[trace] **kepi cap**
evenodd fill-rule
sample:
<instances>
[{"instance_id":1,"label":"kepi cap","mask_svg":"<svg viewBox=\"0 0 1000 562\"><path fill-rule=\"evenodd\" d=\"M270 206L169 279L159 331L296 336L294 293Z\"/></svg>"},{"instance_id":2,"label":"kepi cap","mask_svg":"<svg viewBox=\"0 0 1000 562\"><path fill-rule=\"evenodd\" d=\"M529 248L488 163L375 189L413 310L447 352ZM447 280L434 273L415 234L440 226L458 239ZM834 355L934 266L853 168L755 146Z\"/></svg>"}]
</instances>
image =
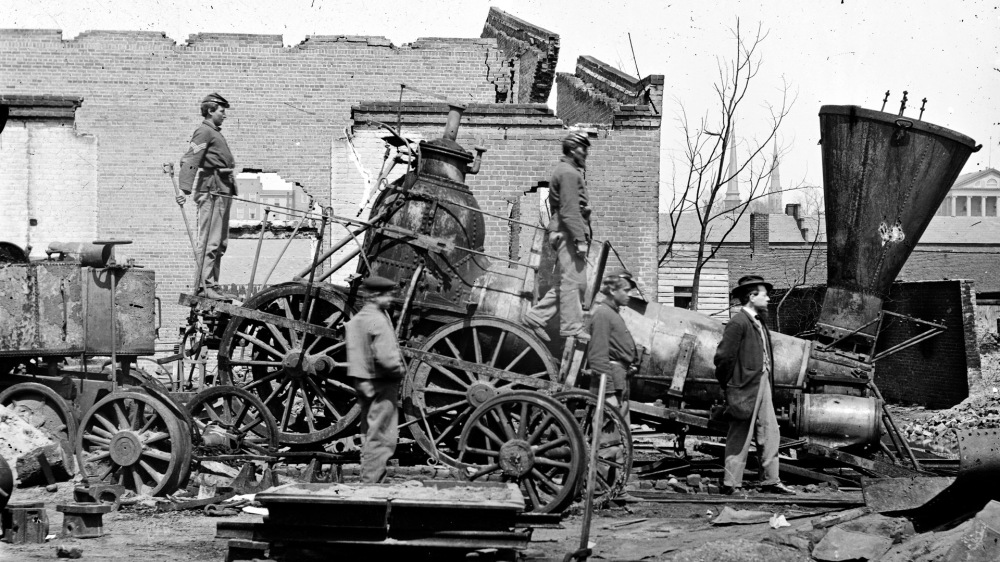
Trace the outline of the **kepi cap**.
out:
<instances>
[{"instance_id":1,"label":"kepi cap","mask_svg":"<svg viewBox=\"0 0 1000 562\"><path fill-rule=\"evenodd\" d=\"M635 289L637 285L633 278L631 273L626 268L617 268L605 273L604 280L610 280L616 278L620 278L626 280L629 284L631 289Z\"/></svg>"},{"instance_id":2,"label":"kepi cap","mask_svg":"<svg viewBox=\"0 0 1000 562\"><path fill-rule=\"evenodd\" d=\"M743 292L751 290L760 285L764 285L769 294L773 289L773 285L764 281L763 277L755 275L748 275L740 278L737 283L736 287L732 288L731 295L734 298L738 298Z\"/></svg>"},{"instance_id":3,"label":"kepi cap","mask_svg":"<svg viewBox=\"0 0 1000 562\"><path fill-rule=\"evenodd\" d=\"M376 293L379 292L387 292L397 289L397 283L389 279L379 276L372 276L362 280L361 287L370 292Z\"/></svg>"},{"instance_id":4,"label":"kepi cap","mask_svg":"<svg viewBox=\"0 0 1000 562\"><path fill-rule=\"evenodd\" d=\"M229 108L229 102L219 94L214 92L204 97L201 103L216 103L221 106L225 108Z\"/></svg>"}]
</instances>

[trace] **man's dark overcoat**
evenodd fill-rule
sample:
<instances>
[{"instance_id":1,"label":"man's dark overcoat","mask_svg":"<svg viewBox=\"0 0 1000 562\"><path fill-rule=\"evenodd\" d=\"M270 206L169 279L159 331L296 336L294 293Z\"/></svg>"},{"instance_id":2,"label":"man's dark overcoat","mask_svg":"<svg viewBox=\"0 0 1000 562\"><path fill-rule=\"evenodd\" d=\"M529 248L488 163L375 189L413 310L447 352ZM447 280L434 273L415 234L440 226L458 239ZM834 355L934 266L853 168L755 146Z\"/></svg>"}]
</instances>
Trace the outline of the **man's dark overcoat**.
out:
<instances>
[{"instance_id":1,"label":"man's dark overcoat","mask_svg":"<svg viewBox=\"0 0 1000 562\"><path fill-rule=\"evenodd\" d=\"M727 414L736 419L750 419L759 389L761 376L764 371L763 356L763 345L760 334L762 329L768 346L769 370L773 389L773 349L769 331L763 324L758 322L742 308L739 313L733 316L726 326L714 359L716 370L715 374L725 394L727 405Z\"/></svg>"}]
</instances>

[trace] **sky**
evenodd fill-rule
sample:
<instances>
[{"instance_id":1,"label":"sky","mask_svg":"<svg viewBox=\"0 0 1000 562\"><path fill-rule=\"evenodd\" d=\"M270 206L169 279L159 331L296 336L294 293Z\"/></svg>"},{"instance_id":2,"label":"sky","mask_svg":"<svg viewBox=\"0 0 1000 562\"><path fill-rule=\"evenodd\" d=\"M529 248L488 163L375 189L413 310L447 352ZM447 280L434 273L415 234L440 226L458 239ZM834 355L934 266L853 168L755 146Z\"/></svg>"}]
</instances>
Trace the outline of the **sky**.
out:
<instances>
[{"instance_id":1,"label":"sky","mask_svg":"<svg viewBox=\"0 0 1000 562\"><path fill-rule=\"evenodd\" d=\"M924 120L968 135L985 147L969 159L965 173L1000 164L1000 0L756 0L424 0L404 2L361 0L128 0L0 0L0 28L61 29L67 40L86 30L159 30L179 43L199 32L282 34L286 45L296 45L307 36L344 34L385 36L398 46L421 37L478 37L491 5L560 35L558 71L573 73L578 56L590 55L633 75L665 75L661 170L661 209L667 205L673 176L682 176L684 134L677 119L682 108L692 119L718 115L711 102L719 61L733 57L733 27L752 33L760 27L767 35L759 48L762 64L738 113L737 136L751 138L765 134L765 104L780 105L783 82L795 100L777 138L784 153L780 167L781 186L822 185L818 114L821 105L853 105L879 110L887 89L891 92L885 111L898 112L903 90L909 91L906 116L917 117L922 98L927 98Z\"/></svg>"}]
</instances>

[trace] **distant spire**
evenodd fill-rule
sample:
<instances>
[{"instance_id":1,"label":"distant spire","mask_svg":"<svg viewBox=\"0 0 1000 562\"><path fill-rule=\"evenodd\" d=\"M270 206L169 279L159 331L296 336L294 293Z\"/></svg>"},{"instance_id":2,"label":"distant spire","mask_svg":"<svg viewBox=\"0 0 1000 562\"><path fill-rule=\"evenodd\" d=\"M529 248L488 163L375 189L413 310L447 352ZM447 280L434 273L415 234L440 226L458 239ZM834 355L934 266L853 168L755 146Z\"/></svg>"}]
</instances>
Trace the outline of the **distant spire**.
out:
<instances>
[{"instance_id":1,"label":"distant spire","mask_svg":"<svg viewBox=\"0 0 1000 562\"><path fill-rule=\"evenodd\" d=\"M730 129L730 154L728 174L729 178L727 185L727 189L726 196L724 200L724 207L727 211L732 210L740 206L742 202L740 197L737 176L737 172L738 168L736 158L735 126Z\"/></svg>"},{"instance_id":2,"label":"distant spire","mask_svg":"<svg viewBox=\"0 0 1000 562\"><path fill-rule=\"evenodd\" d=\"M779 214L783 213L782 204L782 190L780 181L779 164L777 145L776 140L774 146L773 159L774 165L770 180L770 185L767 197L768 214Z\"/></svg>"}]
</instances>

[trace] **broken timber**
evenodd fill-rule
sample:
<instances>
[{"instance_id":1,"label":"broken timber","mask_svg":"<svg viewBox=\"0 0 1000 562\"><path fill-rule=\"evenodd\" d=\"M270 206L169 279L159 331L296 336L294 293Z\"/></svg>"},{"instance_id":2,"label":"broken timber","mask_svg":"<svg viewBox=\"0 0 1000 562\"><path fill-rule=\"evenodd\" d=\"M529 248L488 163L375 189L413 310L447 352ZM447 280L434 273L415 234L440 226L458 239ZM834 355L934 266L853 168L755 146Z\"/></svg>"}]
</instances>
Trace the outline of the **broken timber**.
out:
<instances>
[{"instance_id":1,"label":"broken timber","mask_svg":"<svg viewBox=\"0 0 1000 562\"><path fill-rule=\"evenodd\" d=\"M816 457L825 458L839 463L876 477L907 477L924 476L925 474L909 468L869 459L817 444L806 444L801 448L802 453Z\"/></svg>"},{"instance_id":2,"label":"broken timber","mask_svg":"<svg viewBox=\"0 0 1000 562\"><path fill-rule=\"evenodd\" d=\"M750 504L772 504L810 506L842 506L846 507L863 506L865 503L863 495L859 492L840 492L829 494L801 494L793 495L771 494L739 495L703 494L691 494L645 490L630 491L631 495L643 501L662 503Z\"/></svg>"}]
</instances>

